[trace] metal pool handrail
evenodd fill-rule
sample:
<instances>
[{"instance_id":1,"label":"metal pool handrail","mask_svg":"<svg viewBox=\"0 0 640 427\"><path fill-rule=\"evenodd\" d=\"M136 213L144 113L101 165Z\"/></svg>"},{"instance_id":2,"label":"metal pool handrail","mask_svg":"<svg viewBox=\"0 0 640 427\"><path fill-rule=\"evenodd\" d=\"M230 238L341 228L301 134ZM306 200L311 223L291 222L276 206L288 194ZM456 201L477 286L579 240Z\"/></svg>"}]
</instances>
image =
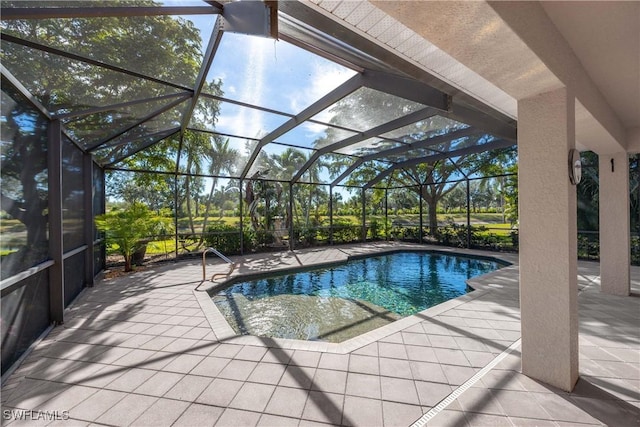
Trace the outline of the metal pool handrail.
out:
<instances>
[{"instance_id":1,"label":"metal pool handrail","mask_svg":"<svg viewBox=\"0 0 640 427\"><path fill-rule=\"evenodd\" d=\"M219 273L213 274L210 280L213 281L218 276L229 276L233 271L235 267L235 263L228 258L216 249L211 246L203 251L202 260L203 277L203 281L207 280L206 277L206 253L212 252L222 259L224 261L230 265L230 269L228 273Z\"/></svg>"}]
</instances>

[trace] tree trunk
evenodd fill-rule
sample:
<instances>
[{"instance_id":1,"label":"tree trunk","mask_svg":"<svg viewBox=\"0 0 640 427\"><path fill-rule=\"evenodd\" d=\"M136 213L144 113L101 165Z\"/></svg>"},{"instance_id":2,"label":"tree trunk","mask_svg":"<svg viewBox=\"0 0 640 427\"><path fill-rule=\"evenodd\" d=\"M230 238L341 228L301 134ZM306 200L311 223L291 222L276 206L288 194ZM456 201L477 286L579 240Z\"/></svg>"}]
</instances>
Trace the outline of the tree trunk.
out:
<instances>
[{"instance_id":1,"label":"tree trunk","mask_svg":"<svg viewBox=\"0 0 640 427\"><path fill-rule=\"evenodd\" d=\"M190 229L192 234L195 234L195 230L192 212L191 210L190 183L190 176L188 175L185 178L185 190L186 206L189 223ZM189 155L186 169L189 174L191 167L192 163L192 159Z\"/></svg>"},{"instance_id":2,"label":"tree trunk","mask_svg":"<svg viewBox=\"0 0 640 427\"><path fill-rule=\"evenodd\" d=\"M215 188L217 184L217 178L214 178L211 189L206 202L205 206L205 210L203 214L202 233L200 240L198 244L198 247L202 246L205 238L206 228L212 200ZM220 174L218 170L216 174Z\"/></svg>"},{"instance_id":3,"label":"tree trunk","mask_svg":"<svg viewBox=\"0 0 640 427\"><path fill-rule=\"evenodd\" d=\"M438 223L437 222L437 211L436 209L437 205L437 201L431 198L425 199L428 206L429 233L429 235L434 236L437 234Z\"/></svg>"}]
</instances>

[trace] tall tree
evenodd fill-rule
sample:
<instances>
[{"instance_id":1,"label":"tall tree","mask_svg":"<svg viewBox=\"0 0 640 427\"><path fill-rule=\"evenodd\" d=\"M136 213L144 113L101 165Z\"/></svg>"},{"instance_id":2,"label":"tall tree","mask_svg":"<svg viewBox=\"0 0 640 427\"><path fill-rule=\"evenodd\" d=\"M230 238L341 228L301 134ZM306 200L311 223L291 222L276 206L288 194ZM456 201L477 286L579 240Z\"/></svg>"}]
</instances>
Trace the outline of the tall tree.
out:
<instances>
[{"instance_id":1,"label":"tall tree","mask_svg":"<svg viewBox=\"0 0 640 427\"><path fill-rule=\"evenodd\" d=\"M207 198L205 204L205 210L203 216L202 230L203 234L200 243L202 244L204 237L210 212L210 208L213 201L214 192L218 182L218 178L223 172L230 175L235 172L238 159L240 153L229 145L230 143L228 138L224 139L217 135L212 135L209 147L207 151L207 156L210 162L209 172L214 178Z\"/></svg>"},{"instance_id":2,"label":"tall tree","mask_svg":"<svg viewBox=\"0 0 640 427\"><path fill-rule=\"evenodd\" d=\"M134 69L141 74L184 85L194 85L202 57L202 39L198 29L188 20L167 16L149 16L145 17L101 17L57 19L6 20L2 22L3 33L124 68ZM154 101L153 97L177 93L178 89L146 79L136 77L22 45L3 41L1 58L4 66L15 76L22 81L34 97L51 112L81 111L94 106L106 106L132 100L150 99L146 103L133 107L120 108L87 115L80 120L67 120L64 124L81 143L91 146L126 129L151 111L159 111L165 101ZM23 139L14 140L15 150L9 157L3 153L2 175L21 166L21 153L27 150L31 159L46 159L46 143L25 143ZM126 133L119 142L125 142L148 131L172 127L182 119L182 109L176 107L161 114L150 122ZM29 191L32 182L45 175L47 162L33 163L23 170L18 178L24 191ZM164 164L177 151L177 145L163 145L163 161L151 149L136 158L142 162L134 166ZM41 206L25 206L27 211L18 216L35 240L41 228L32 218L43 217ZM2 187L3 210L22 203L17 194L9 192ZM8 109L5 123L24 121L22 108ZM38 116L30 127L35 131L46 128L46 119ZM134 6L150 6L158 3L148 0L132 0L126 4ZM5 1L2 8L22 6L20 2ZM156 181L161 188L167 185L164 177ZM147 174L138 174L141 180L150 179ZM210 103L208 108L215 110L215 103ZM38 191L44 191L41 183ZM175 155L173 165L175 171Z\"/></svg>"}]
</instances>

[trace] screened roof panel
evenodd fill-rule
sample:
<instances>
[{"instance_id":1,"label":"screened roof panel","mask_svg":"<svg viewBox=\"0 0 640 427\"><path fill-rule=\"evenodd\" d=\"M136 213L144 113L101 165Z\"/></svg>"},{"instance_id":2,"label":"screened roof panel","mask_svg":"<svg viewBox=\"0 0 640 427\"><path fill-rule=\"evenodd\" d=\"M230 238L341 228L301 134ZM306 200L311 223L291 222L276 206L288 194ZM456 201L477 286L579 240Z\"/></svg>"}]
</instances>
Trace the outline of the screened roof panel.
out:
<instances>
[{"instance_id":1,"label":"screened roof panel","mask_svg":"<svg viewBox=\"0 0 640 427\"><path fill-rule=\"evenodd\" d=\"M276 41L264 38L231 33L224 33L207 77L208 83L220 81L224 98L292 114L297 114L356 74L356 72L284 41Z\"/></svg>"},{"instance_id":2,"label":"screened roof panel","mask_svg":"<svg viewBox=\"0 0 640 427\"><path fill-rule=\"evenodd\" d=\"M293 145L298 147L319 149L352 136L357 133L334 127L310 122L306 122L297 126L290 131L277 138L276 141L285 144Z\"/></svg>"},{"instance_id":3,"label":"screened roof panel","mask_svg":"<svg viewBox=\"0 0 640 427\"><path fill-rule=\"evenodd\" d=\"M294 175L306 162L313 153L313 150L298 148L294 148L275 143L271 143L264 146L259 153L247 176L250 178L262 178L282 180L287 181L291 180Z\"/></svg>"},{"instance_id":4,"label":"screened roof panel","mask_svg":"<svg viewBox=\"0 0 640 427\"><path fill-rule=\"evenodd\" d=\"M510 119L496 119L500 114L485 114L477 104L447 98L447 94L408 77L410 69L391 65L385 57L339 25L313 21L299 8L283 2L279 13L281 41L246 35L230 19L217 28L215 49L207 51L217 19L230 18L234 12L227 2L208 2L197 0L140 0L74 1L3 2L1 6L78 8L48 12L50 16L85 16L76 18L39 18L25 9L2 17L2 51L3 79L51 111L53 118L59 117L67 133L102 162L111 163L130 155L145 169L146 155L177 155L176 137L158 144L158 140L189 126L182 139L181 168L189 161L191 171L221 176L291 180L329 182L353 167L355 171L341 183L362 186L374 178L370 176L395 165L383 161L400 162L444 154L455 156L472 151L496 138L484 136L459 137L483 130L474 128L458 134L456 140L446 141L452 132L470 127L462 122L468 117L480 124L485 117L489 128L507 142L515 139L515 128ZM383 132L449 106L447 117L436 115L401 128ZM290 130L277 137L264 139L259 153L253 152L259 141L285 124ZM331 151L303 170L315 150ZM334 30L346 31L350 35L343 40L332 35ZM232 160L217 151L225 143ZM101 10L118 18L92 15ZM119 6L119 10L105 11L109 6ZM206 52L214 55L203 62ZM250 166L248 159L258 154ZM292 130L287 122L297 124ZM137 16L149 12L154 16Z\"/></svg>"},{"instance_id":5,"label":"screened roof panel","mask_svg":"<svg viewBox=\"0 0 640 427\"><path fill-rule=\"evenodd\" d=\"M102 107L129 101L146 99L158 96L183 92L176 88L141 79L122 73L84 63L9 42L2 41L2 63L29 91L39 101L51 112L59 114L95 107Z\"/></svg>"},{"instance_id":6,"label":"screened roof panel","mask_svg":"<svg viewBox=\"0 0 640 427\"><path fill-rule=\"evenodd\" d=\"M393 139L407 143L411 143L427 139L433 137L469 127L468 125L445 117L436 115L404 127L399 128L381 135L382 137Z\"/></svg>"},{"instance_id":7,"label":"screened roof panel","mask_svg":"<svg viewBox=\"0 0 640 427\"><path fill-rule=\"evenodd\" d=\"M138 167L145 168L149 168L153 167L154 170L170 172L175 171L175 165L177 153L178 139L174 137L161 141L175 130L168 130L159 133L142 136L135 139L128 139L118 145L106 147L96 150L93 154L96 161L101 165L112 164L116 165L124 161L130 164L138 163Z\"/></svg>"},{"instance_id":8,"label":"screened roof panel","mask_svg":"<svg viewBox=\"0 0 640 427\"><path fill-rule=\"evenodd\" d=\"M496 140L495 136L484 134L480 135L474 135L463 138L457 139L451 142L450 151L460 150L465 148L482 145Z\"/></svg>"},{"instance_id":9,"label":"screened roof panel","mask_svg":"<svg viewBox=\"0 0 640 427\"><path fill-rule=\"evenodd\" d=\"M374 160L364 162L357 168L350 175L342 184L362 186L376 177L381 172L386 170L392 166L392 163L385 162Z\"/></svg>"},{"instance_id":10,"label":"screened roof panel","mask_svg":"<svg viewBox=\"0 0 640 427\"><path fill-rule=\"evenodd\" d=\"M179 166L181 171L186 171L189 160L189 152L198 154L196 159L199 164L199 174L226 177L238 177L240 172L244 169L248 160L248 156L257 144L257 140L250 140L190 130L191 131L185 133ZM196 169L192 163L191 170Z\"/></svg>"},{"instance_id":11,"label":"screened roof panel","mask_svg":"<svg viewBox=\"0 0 640 427\"><path fill-rule=\"evenodd\" d=\"M70 135L78 142L88 148L98 142L116 134L139 122L154 111L157 111L175 101L177 99L168 99L159 100L155 99L142 103L128 106L124 106L119 108L73 118L63 119L62 122Z\"/></svg>"},{"instance_id":12,"label":"screened roof panel","mask_svg":"<svg viewBox=\"0 0 640 427\"><path fill-rule=\"evenodd\" d=\"M359 156L363 156L385 150L406 145L398 142L379 138L372 138L335 150L336 153Z\"/></svg>"},{"instance_id":13,"label":"screened roof panel","mask_svg":"<svg viewBox=\"0 0 640 427\"><path fill-rule=\"evenodd\" d=\"M168 130L179 129L183 113L187 106L185 101L179 105L169 110L162 113L138 126L135 127L110 140L106 141L97 148L101 149L126 143L131 140L135 140L146 135L155 134Z\"/></svg>"},{"instance_id":14,"label":"screened roof panel","mask_svg":"<svg viewBox=\"0 0 640 427\"><path fill-rule=\"evenodd\" d=\"M32 20L14 20L2 21L2 29L5 33L49 47L81 56L159 79L192 88L202 62L203 53L212 34L215 18L210 16L123 16L125 17L79 18L65 18ZM134 45L130 42L132 37L137 41ZM174 37L177 32L181 37Z\"/></svg>"},{"instance_id":15,"label":"screened roof panel","mask_svg":"<svg viewBox=\"0 0 640 427\"><path fill-rule=\"evenodd\" d=\"M380 160L397 163L417 158L422 157L438 154L438 152L432 150L426 149L411 149L413 150L408 150L400 154L383 156L378 159Z\"/></svg>"},{"instance_id":16,"label":"screened roof panel","mask_svg":"<svg viewBox=\"0 0 640 427\"><path fill-rule=\"evenodd\" d=\"M258 109L246 107L231 103L214 101L205 97L200 97L196 105L196 108L189 124L192 128L209 131L241 137L259 139L263 137L289 120L289 117L281 115L266 112ZM210 118L200 112L203 111L211 110L206 106L212 102L216 103L219 109L216 120L212 122Z\"/></svg>"},{"instance_id":17,"label":"screened roof panel","mask_svg":"<svg viewBox=\"0 0 640 427\"><path fill-rule=\"evenodd\" d=\"M300 182L309 182L329 184L338 176L354 163L358 159L353 157L334 153L328 153L320 156L314 163L299 179Z\"/></svg>"},{"instance_id":18,"label":"screened roof panel","mask_svg":"<svg viewBox=\"0 0 640 427\"><path fill-rule=\"evenodd\" d=\"M48 0L39 2L31 0L16 0L11 2L14 7L27 8L25 7L42 8L76 8L96 6L96 0ZM153 5L168 6L205 6L208 4L203 0L154 0ZM140 2L136 0L101 0L99 4L102 7L141 6ZM4 3L2 6L5 7Z\"/></svg>"},{"instance_id":19,"label":"screened roof panel","mask_svg":"<svg viewBox=\"0 0 640 427\"><path fill-rule=\"evenodd\" d=\"M425 105L411 101L367 87L361 87L355 91L316 115L311 119L321 122L343 127L361 132L378 126L425 107Z\"/></svg>"}]
</instances>

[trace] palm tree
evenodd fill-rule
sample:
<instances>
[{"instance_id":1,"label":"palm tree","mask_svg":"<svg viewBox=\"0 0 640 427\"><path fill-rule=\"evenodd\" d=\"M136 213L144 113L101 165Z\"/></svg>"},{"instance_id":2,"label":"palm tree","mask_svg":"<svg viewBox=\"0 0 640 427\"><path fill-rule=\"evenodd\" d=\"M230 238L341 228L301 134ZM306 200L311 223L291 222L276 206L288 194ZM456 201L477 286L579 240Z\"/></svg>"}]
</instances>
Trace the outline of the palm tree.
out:
<instances>
[{"instance_id":1,"label":"palm tree","mask_svg":"<svg viewBox=\"0 0 640 427\"><path fill-rule=\"evenodd\" d=\"M224 139L216 135L212 137L212 143L206 153L211 161L209 172L213 177L213 182L208 196L206 200L205 208L203 216L202 231L203 232L200 239L199 246L203 243L211 205L218 178L222 172L226 172L227 174L231 174L235 172L237 159L240 155L238 150L229 146L229 139Z\"/></svg>"},{"instance_id":2,"label":"palm tree","mask_svg":"<svg viewBox=\"0 0 640 427\"><path fill-rule=\"evenodd\" d=\"M186 173L185 180L185 196L186 208L189 221L189 226L192 234L195 234L195 229L191 205L191 195L194 178L192 175L201 174L203 165L202 161L206 156L207 152L208 138L203 134L189 131L185 131L182 147L182 152L186 154L186 166L184 172Z\"/></svg>"}]
</instances>

